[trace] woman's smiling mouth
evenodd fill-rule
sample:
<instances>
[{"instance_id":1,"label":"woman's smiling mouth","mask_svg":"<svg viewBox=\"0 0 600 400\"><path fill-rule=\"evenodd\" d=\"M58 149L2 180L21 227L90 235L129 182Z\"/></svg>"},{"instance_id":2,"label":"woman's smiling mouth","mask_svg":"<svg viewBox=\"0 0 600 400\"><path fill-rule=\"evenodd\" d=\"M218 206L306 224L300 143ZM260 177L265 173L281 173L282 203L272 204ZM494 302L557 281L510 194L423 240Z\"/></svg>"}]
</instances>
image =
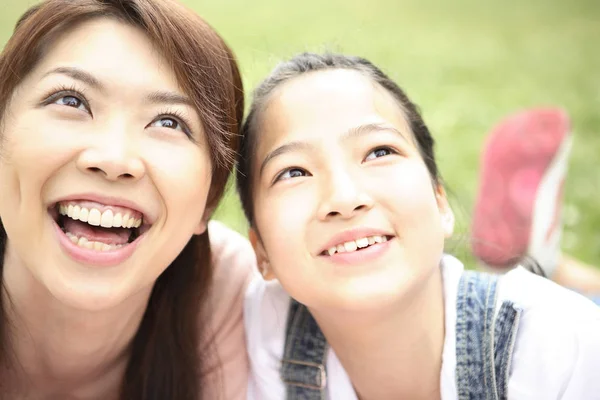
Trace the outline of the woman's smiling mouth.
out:
<instances>
[{"instance_id":1,"label":"woman's smiling mouth","mask_svg":"<svg viewBox=\"0 0 600 400\"><path fill-rule=\"evenodd\" d=\"M86 200L70 200L57 202L49 210L55 226L63 250L72 258L82 263L94 265L116 265L126 260L133 252L140 240L149 229L151 225L146 222L147 218L141 212L129 208L102 204Z\"/></svg>"}]
</instances>

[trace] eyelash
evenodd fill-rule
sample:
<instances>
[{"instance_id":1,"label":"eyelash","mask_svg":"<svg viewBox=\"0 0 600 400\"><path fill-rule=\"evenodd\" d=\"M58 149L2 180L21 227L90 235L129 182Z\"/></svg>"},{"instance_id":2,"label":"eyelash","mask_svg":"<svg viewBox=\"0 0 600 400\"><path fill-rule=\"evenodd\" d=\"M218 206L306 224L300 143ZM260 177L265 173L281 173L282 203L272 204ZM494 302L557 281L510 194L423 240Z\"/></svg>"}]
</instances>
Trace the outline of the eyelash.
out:
<instances>
[{"instance_id":1,"label":"eyelash","mask_svg":"<svg viewBox=\"0 0 600 400\"><path fill-rule=\"evenodd\" d=\"M189 120L185 117L181 111L173 109L165 109L161 112L159 112L157 117L152 120L149 125L150 125L161 119L169 118L174 120L181 125L182 131L192 140L193 136L191 132Z\"/></svg>"},{"instance_id":2,"label":"eyelash","mask_svg":"<svg viewBox=\"0 0 600 400\"><path fill-rule=\"evenodd\" d=\"M79 99L86 108L88 112L92 115L90 102L86 97L83 89L73 85L60 85L51 90L43 97L45 99L40 103L44 106L49 105L61 98L71 96ZM178 110L166 109L157 114L158 115L149 125L163 118L171 118L181 125L182 131L190 138L192 138L192 134L190 128L190 124L186 117Z\"/></svg>"},{"instance_id":3,"label":"eyelash","mask_svg":"<svg viewBox=\"0 0 600 400\"><path fill-rule=\"evenodd\" d=\"M389 152L391 154L386 154L385 156L377 157L373 158L375 159L385 157L390 155L399 154L399 152L389 146L381 146L374 148L368 152L366 156L365 157L365 161L369 161L367 159L369 155L376 152L381 150L385 150Z\"/></svg>"},{"instance_id":4,"label":"eyelash","mask_svg":"<svg viewBox=\"0 0 600 400\"><path fill-rule=\"evenodd\" d=\"M287 173L293 170L297 170L302 171L302 172L307 175L311 175L305 169L298 167L290 167L285 169L278 174L276 176L273 181L273 185L274 184L282 180L282 176ZM294 179L292 177L284 179L285 180Z\"/></svg>"},{"instance_id":5,"label":"eyelash","mask_svg":"<svg viewBox=\"0 0 600 400\"><path fill-rule=\"evenodd\" d=\"M273 185L274 184L282 180L282 176L287 173L293 170L299 170L306 174L310 176L310 173L304 169L299 167L290 167L283 170L277 174L273 181ZM375 148L374 148L368 152L366 158L365 156L365 161L367 161L367 157L372 153L382 150L387 150L390 154L383 156L375 158L380 158L395 154L399 154L399 152L392 148L388 146L380 146ZM294 179L291 177L284 180Z\"/></svg>"},{"instance_id":6,"label":"eyelash","mask_svg":"<svg viewBox=\"0 0 600 400\"><path fill-rule=\"evenodd\" d=\"M44 99L41 104L45 106L50 104L61 98L71 96L76 98L81 101L84 106L86 107L88 112L92 115L90 103L87 99L85 95L85 91L79 88L74 85L66 86L68 85L60 85L47 93L44 97Z\"/></svg>"}]
</instances>

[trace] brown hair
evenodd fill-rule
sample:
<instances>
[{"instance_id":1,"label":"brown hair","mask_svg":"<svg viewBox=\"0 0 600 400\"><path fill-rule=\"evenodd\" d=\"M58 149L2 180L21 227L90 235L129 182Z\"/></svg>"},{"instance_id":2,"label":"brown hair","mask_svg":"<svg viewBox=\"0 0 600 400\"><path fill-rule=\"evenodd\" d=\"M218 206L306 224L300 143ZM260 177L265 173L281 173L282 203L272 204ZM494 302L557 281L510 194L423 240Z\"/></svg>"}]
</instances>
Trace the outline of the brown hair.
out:
<instances>
[{"instance_id":1,"label":"brown hair","mask_svg":"<svg viewBox=\"0 0 600 400\"><path fill-rule=\"evenodd\" d=\"M13 92L24 78L40 60L56 35L85 20L101 17L115 18L144 30L149 37L170 63L181 87L193 101L204 126L212 160L212 182L206 209L213 210L223 193L237 149L239 132L244 110L242 83L237 64L231 51L220 36L201 18L174 0L47 0L28 11L21 17L12 36L0 56L0 140L2 128L2 120ZM198 320L205 295L209 291L212 278L211 259L208 232L192 237L181 253L156 281L144 317L130 347L130 357L121 388L121 398L129 400L200 399L200 360L198 348L200 333ZM0 302L0 356L7 363L11 346L6 333L7 323L4 308ZM0 278L4 261L7 235L0 220Z\"/></svg>"}]
</instances>

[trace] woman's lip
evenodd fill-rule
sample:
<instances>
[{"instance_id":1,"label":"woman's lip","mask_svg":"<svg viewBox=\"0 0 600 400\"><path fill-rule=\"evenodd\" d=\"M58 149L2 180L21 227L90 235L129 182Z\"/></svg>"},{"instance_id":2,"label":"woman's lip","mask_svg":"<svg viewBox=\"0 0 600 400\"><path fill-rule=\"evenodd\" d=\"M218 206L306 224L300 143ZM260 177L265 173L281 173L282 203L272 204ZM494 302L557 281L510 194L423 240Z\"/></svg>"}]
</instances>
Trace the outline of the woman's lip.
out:
<instances>
[{"instance_id":1,"label":"woman's lip","mask_svg":"<svg viewBox=\"0 0 600 400\"><path fill-rule=\"evenodd\" d=\"M319 256L326 260L335 264L346 265L363 265L373 261L385 254L390 247L390 244L395 241L395 237L393 237L384 242L374 244L362 249L351 252L336 253L332 255L327 254Z\"/></svg>"},{"instance_id":2,"label":"woman's lip","mask_svg":"<svg viewBox=\"0 0 600 400\"><path fill-rule=\"evenodd\" d=\"M118 249L103 252L84 248L78 246L71 241L62 230L56 221L52 218L52 223L60 246L64 253L74 260L83 264L99 267L109 267L119 265L128 259L134 252L145 237L145 233L141 235L132 242Z\"/></svg>"},{"instance_id":3,"label":"woman's lip","mask_svg":"<svg viewBox=\"0 0 600 400\"><path fill-rule=\"evenodd\" d=\"M94 193L81 193L67 196L54 201L50 207L57 207L58 203L69 202L75 202L79 201L96 203L100 206L107 207L107 208L116 207L125 208L135 212L141 214L144 223L151 225L153 224L156 218L152 215L139 204L121 197L115 197L99 195Z\"/></svg>"}]
</instances>

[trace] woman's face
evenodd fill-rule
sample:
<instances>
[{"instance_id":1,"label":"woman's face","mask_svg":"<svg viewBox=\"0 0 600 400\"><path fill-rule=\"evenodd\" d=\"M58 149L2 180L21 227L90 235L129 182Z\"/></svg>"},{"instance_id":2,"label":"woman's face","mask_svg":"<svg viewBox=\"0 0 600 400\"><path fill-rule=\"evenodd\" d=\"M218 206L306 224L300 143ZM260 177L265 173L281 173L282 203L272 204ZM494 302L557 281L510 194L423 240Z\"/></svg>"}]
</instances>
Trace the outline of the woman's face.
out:
<instances>
[{"instance_id":1,"label":"woman's face","mask_svg":"<svg viewBox=\"0 0 600 400\"><path fill-rule=\"evenodd\" d=\"M425 282L439 264L445 236L452 232L452 215L442 189L435 187L417 147L404 112L388 92L359 73L345 69L310 73L287 82L274 92L260 121L260 135L255 156L253 186L257 253L268 261L268 267L292 296L313 309L372 310L395 302Z\"/></svg>"},{"instance_id":2,"label":"woman's face","mask_svg":"<svg viewBox=\"0 0 600 400\"><path fill-rule=\"evenodd\" d=\"M115 305L143 289L148 289L184 247L194 233L202 233L205 228L203 216L211 180L211 165L207 143L201 122L187 95L182 91L170 66L141 30L115 20L103 18L85 22L62 34L48 46L42 59L15 90L2 121L0 156L0 216L9 237L4 271L9 285L11 281L39 283L60 301L81 309L104 309Z\"/></svg>"}]
</instances>

